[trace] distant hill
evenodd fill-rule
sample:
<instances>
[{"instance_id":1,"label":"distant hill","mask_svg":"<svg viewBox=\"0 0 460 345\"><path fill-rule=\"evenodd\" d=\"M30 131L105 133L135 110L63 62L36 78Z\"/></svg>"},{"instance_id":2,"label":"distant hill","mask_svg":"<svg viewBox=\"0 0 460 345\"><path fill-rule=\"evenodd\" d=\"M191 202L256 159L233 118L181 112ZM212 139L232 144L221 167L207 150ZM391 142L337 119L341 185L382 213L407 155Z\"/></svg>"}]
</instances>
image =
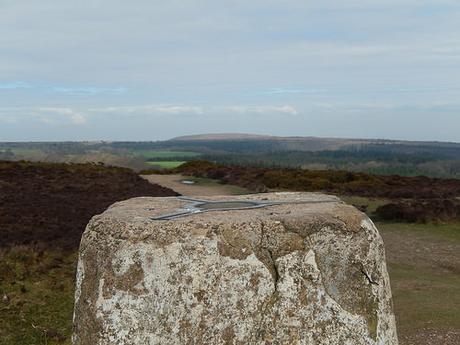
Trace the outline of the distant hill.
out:
<instances>
[{"instance_id":1,"label":"distant hill","mask_svg":"<svg viewBox=\"0 0 460 345\"><path fill-rule=\"evenodd\" d=\"M265 143L264 147L269 147L275 150L297 150L306 151L329 150L335 150L347 146L354 145L366 142L366 140L347 139L335 138L304 137L296 136L286 137L238 133L213 133L209 134L203 134L175 137L165 142L178 143L193 145L207 144L214 147L213 143L224 142L242 143L247 142L253 145L257 145L256 142Z\"/></svg>"},{"instance_id":2,"label":"distant hill","mask_svg":"<svg viewBox=\"0 0 460 345\"><path fill-rule=\"evenodd\" d=\"M243 139L264 140L270 139L275 140L280 137L273 136L252 134L238 133L212 133L208 134L203 134L191 135L175 137L168 141L197 141L220 140L239 140Z\"/></svg>"},{"instance_id":3,"label":"distant hill","mask_svg":"<svg viewBox=\"0 0 460 345\"><path fill-rule=\"evenodd\" d=\"M413 176L421 175L445 178L460 178L460 143L446 142L413 141L378 139L360 139L305 137L297 136L287 137L241 133L212 133L182 136L163 141L137 142L77 142L33 143L0 143L0 160L24 160L58 162L103 162L108 165L128 167L139 171L154 166L174 166L198 158L232 165L299 168L313 170L329 169L336 170L359 171L377 174Z\"/></svg>"},{"instance_id":4,"label":"distant hill","mask_svg":"<svg viewBox=\"0 0 460 345\"><path fill-rule=\"evenodd\" d=\"M354 144L358 143L367 144L379 144L402 145L432 145L444 147L460 147L460 143L453 142L433 141L419 141L399 140L383 139L377 138L373 139L351 138L336 138L307 136L285 136L263 135L247 133L204 133L204 134L188 135L175 137L166 141L209 141L232 140L232 141L239 140L258 140L289 141L300 142L298 141L307 142L332 142L344 144Z\"/></svg>"},{"instance_id":5,"label":"distant hill","mask_svg":"<svg viewBox=\"0 0 460 345\"><path fill-rule=\"evenodd\" d=\"M166 146L170 146L179 145L193 147L199 147L203 150L212 150L217 147L226 146L236 148L239 143L248 143L248 148L260 147L262 151L320 151L324 150L375 149L386 151L394 151L411 154L418 152L429 153L440 153L443 155L454 156L460 158L460 143L448 142L418 141L379 139L341 138L327 138L307 136L290 136L286 137L240 133L209 133L176 137L166 141L158 142Z\"/></svg>"}]
</instances>

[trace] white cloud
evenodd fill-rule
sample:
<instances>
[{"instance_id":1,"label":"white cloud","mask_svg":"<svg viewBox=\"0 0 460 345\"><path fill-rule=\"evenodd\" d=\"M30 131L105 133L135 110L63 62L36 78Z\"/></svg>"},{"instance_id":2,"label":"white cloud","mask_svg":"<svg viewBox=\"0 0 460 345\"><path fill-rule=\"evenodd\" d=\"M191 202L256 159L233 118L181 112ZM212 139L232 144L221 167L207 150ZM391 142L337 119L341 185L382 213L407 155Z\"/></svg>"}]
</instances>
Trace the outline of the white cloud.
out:
<instances>
[{"instance_id":1,"label":"white cloud","mask_svg":"<svg viewBox=\"0 0 460 345\"><path fill-rule=\"evenodd\" d=\"M176 115L181 114L194 114L199 115L204 113L204 109L200 106L168 105L135 105L131 106L114 106L94 108L89 109L89 111L97 113L106 113L129 114L134 114L138 113L143 114L147 113L158 114L172 114Z\"/></svg>"},{"instance_id":2,"label":"white cloud","mask_svg":"<svg viewBox=\"0 0 460 345\"><path fill-rule=\"evenodd\" d=\"M83 125L87 123L87 117L82 113L71 108L63 107L0 107L0 120L6 123L13 123L28 122L32 120L36 120L48 124L63 124L69 123L75 125Z\"/></svg>"},{"instance_id":3,"label":"white cloud","mask_svg":"<svg viewBox=\"0 0 460 345\"><path fill-rule=\"evenodd\" d=\"M87 120L85 116L79 112L76 111L70 108L48 107L42 107L37 109L38 113L46 115L48 113L62 115L68 117L73 124L78 125L82 125L87 123Z\"/></svg>"},{"instance_id":4,"label":"white cloud","mask_svg":"<svg viewBox=\"0 0 460 345\"><path fill-rule=\"evenodd\" d=\"M150 117L153 115L158 115L179 116L183 115L218 116L222 114L259 115L268 115L281 114L298 115L297 109L290 105L273 106L261 105L255 105L251 106L239 105L211 106L181 105L132 105L130 106L115 106L75 109L68 107L0 107L0 120L9 123L25 121L29 121L34 119L47 124L54 124L68 122L74 125L84 125L93 117L116 115L119 118L140 117L138 118Z\"/></svg>"},{"instance_id":5,"label":"white cloud","mask_svg":"<svg viewBox=\"0 0 460 345\"><path fill-rule=\"evenodd\" d=\"M186 114L201 115L210 114L217 115L220 113L255 114L261 114L280 113L296 115L297 111L293 106L289 105L274 106L270 105L254 105L250 106L246 105L235 105L213 106L180 105L179 105L136 105L132 106L115 106L96 108L90 108L89 111L95 113L106 113L123 114L127 115L132 114L162 114L173 115Z\"/></svg>"}]
</instances>

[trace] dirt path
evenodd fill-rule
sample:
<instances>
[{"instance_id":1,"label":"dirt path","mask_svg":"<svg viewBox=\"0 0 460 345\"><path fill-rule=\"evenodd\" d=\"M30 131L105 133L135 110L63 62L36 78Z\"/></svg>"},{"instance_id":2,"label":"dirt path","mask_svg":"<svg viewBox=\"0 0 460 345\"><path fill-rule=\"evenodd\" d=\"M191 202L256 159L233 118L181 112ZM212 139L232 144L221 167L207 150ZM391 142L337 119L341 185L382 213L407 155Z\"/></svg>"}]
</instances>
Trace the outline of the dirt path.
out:
<instances>
[{"instance_id":1,"label":"dirt path","mask_svg":"<svg viewBox=\"0 0 460 345\"><path fill-rule=\"evenodd\" d=\"M171 189L182 195L189 196L201 196L224 195L233 195L250 193L245 189L237 186L220 184L213 180L196 178L180 175L143 175L142 177L152 183L160 185ZM193 184L183 184L183 180L193 181Z\"/></svg>"}]
</instances>

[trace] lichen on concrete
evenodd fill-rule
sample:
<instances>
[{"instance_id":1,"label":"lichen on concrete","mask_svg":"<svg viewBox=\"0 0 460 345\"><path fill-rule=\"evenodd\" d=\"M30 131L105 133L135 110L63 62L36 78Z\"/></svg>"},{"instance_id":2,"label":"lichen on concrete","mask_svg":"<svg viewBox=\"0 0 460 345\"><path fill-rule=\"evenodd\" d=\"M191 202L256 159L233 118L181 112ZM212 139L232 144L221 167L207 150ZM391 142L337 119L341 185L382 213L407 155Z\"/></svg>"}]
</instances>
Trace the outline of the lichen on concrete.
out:
<instances>
[{"instance_id":1,"label":"lichen on concrete","mask_svg":"<svg viewBox=\"0 0 460 345\"><path fill-rule=\"evenodd\" d=\"M73 345L114 344L312 344L397 345L397 338L383 244L376 228L365 215L332 196L308 193L273 193L266 194L231 197L239 200L295 201L295 204L284 204L249 210L207 212L172 220L153 221L151 217L174 212L186 206L186 201L175 198L137 198L115 204L101 215L93 218L83 236L78 265ZM212 197L227 201L230 197Z\"/></svg>"}]
</instances>

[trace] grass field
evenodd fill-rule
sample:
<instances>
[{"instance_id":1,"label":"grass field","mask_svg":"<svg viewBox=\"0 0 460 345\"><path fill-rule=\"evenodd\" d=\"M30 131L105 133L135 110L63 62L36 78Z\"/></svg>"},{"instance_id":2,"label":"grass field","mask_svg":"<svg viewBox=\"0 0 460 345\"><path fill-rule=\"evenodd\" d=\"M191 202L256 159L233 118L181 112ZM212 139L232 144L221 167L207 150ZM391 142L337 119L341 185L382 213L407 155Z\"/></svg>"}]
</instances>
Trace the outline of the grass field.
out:
<instances>
[{"instance_id":1,"label":"grass field","mask_svg":"<svg viewBox=\"0 0 460 345\"><path fill-rule=\"evenodd\" d=\"M163 169L172 169L177 167L185 163L187 159L192 159L197 157L201 155L200 153L187 151L166 151L144 150L139 150L134 152L134 154L143 158L147 160L146 164Z\"/></svg>"},{"instance_id":2,"label":"grass field","mask_svg":"<svg viewBox=\"0 0 460 345\"><path fill-rule=\"evenodd\" d=\"M391 223L376 223L385 242L388 268L392 287L393 299L399 334L401 344L460 344L460 315L458 311L460 307L460 224L413 224Z\"/></svg>"},{"instance_id":3,"label":"grass field","mask_svg":"<svg viewBox=\"0 0 460 345\"><path fill-rule=\"evenodd\" d=\"M41 150L37 148L11 148L10 151L17 156L22 157L31 158L36 157L40 157L45 154L44 151ZM9 150L5 148L0 148L0 152L5 152Z\"/></svg>"},{"instance_id":4,"label":"grass field","mask_svg":"<svg viewBox=\"0 0 460 345\"><path fill-rule=\"evenodd\" d=\"M185 161L148 161L147 164L152 166L159 167L163 169L172 169L177 167L185 163Z\"/></svg>"}]
</instances>

